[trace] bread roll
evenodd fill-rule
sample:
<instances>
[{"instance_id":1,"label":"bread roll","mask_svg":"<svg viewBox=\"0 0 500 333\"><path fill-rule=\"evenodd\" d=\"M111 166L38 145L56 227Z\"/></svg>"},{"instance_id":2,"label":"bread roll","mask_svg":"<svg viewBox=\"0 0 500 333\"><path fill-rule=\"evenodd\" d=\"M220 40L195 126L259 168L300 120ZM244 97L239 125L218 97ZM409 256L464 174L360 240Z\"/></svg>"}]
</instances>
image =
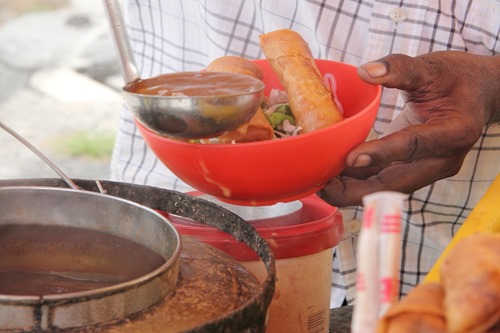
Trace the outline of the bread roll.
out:
<instances>
[{"instance_id":1,"label":"bread roll","mask_svg":"<svg viewBox=\"0 0 500 333\"><path fill-rule=\"evenodd\" d=\"M246 123L233 130L222 135L217 138L220 143L238 143L258 141L269 140L275 137L273 128L269 123L262 109L259 107L253 117ZM221 72L228 72L251 76L262 80L263 76L263 71L258 65L244 58L235 56L225 56L216 59L209 64L206 71Z\"/></svg>"},{"instance_id":2,"label":"bread roll","mask_svg":"<svg viewBox=\"0 0 500 333\"><path fill-rule=\"evenodd\" d=\"M257 65L253 62L247 59L241 57L235 56L224 56L218 58L214 60L208 65L207 70L214 72L228 72L250 76L263 80L263 71L261 67Z\"/></svg>"},{"instance_id":3,"label":"bread roll","mask_svg":"<svg viewBox=\"0 0 500 333\"><path fill-rule=\"evenodd\" d=\"M308 45L299 34L291 30L283 29L260 35L260 45L265 55L288 95L291 110L297 122L302 129L301 133L306 133L335 124L343 119L334 101L332 94L326 86L324 80L315 63Z\"/></svg>"},{"instance_id":4,"label":"bread roll","mask_svg":"<svg viewBox=\"0 0 500 333\"><path fill-rule=\"evenodd\" d=\"M450 251L441 266L441 277L445 295L444 305L448 328L448 332L485 332L500 321L500 234L477 234L463 239Z\"/></svg>"},{"instance_id":5,"label":"bread roll","mask_svg":"<svg viewBox=\"0 0 500 333\"><path fill-rule=\"evenodd\" d=\"M442 286L438 283L426 283L416 287L404 298L398 303L391 307L378 323L377 333L442 333L446 332L446 323L442 304L444 296Z\"/></svg>"},{"instance_id":6,"label":"bread roll","mask_svg":"<svg viewBox=\"0 0 500 333\"><path fill-rule=\"evenodd\" d=\"M404 298L398 303L392 306L379 322L377 333L408 332L425 332L474 333L499 332L500 324L500 234L477 234L461 239L450 251L444 259L440 267L441 282L426 282L417 286Z\"/></svg>"}]
</instances>

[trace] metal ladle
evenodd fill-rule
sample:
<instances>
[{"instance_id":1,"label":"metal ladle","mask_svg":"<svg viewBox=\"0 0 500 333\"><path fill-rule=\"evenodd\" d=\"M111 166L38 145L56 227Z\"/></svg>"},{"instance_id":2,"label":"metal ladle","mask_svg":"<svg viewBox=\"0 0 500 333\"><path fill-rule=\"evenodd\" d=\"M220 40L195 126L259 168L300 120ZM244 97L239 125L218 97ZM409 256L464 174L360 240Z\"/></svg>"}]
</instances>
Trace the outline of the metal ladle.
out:
<instances>
[{"instance_id":1,"label":"metal ladle","mask_svg":"<svg viewBox=\"0 0 500 333\"><path fill-rule=\"evenodd\" d=\"M248 87L241 92L211 96L165 96L144 94L133 90L137 87L153 86L158 84L159 80L167 80L176 74L164 74L157 77L146 79L141 79L134 61L121 10L119 6L119 0L103 0L112 34L121 62L122 74L126 84L122 90L126 103L137 120L148 129L163 136L186 139L193 139L213 137L233 129L246 122L254 115L260 104L265 83L257 79L245 76L245 80L251 81ZM242 75L225 73L237 77Z\"/></svg>"},{"instance_id":2,"label":"metal ladle","mask_svg":"<svg viewBox=\"0 0 500 333\"><path fill-rule=\"evenodd\" d=\"M81 191L82 189L56 165L47 157L40 151L28 141L19 134L4 123L0 121L0 128L4 129L8 133L18 140L28 148L47 164L52 170L56 172L69 187L75 190ZM95 182L99 190L99 192L104 194L107 192L103 188L99 180L96 179Z\"/></svg>"},{"instance_id":3,"label":"metal ladle","mask_svg":"<svg viewBox=\"0 0 500 333\"><path fill-rule=\"evenodd\" d=\"M78 186L63 172L49 159L35 147L29 142L20 135L5 124L0 121L0 127L2 128L27 147L46 163L49 166L65 181L67 185L73 189L80 190Z\"/></svg>"}]
</instances>

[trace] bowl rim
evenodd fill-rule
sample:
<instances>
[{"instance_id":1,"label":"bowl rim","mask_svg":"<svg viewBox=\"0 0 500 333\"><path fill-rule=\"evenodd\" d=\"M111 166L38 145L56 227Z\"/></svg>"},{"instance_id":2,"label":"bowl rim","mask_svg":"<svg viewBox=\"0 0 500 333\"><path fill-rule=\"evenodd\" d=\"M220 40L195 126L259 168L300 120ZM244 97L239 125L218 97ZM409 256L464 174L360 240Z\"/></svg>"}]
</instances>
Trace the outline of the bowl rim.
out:
<instances>
[{"instance_id":1,"label":"bowl rim","mask_svg":"<svg viewBox=\"0 0 500 333\"><path fill-rule=\"evenodd\" d=\"M339 127L354 121L358 118L364 116L365 113L374 108L376 104L378 104L381 96L382 90L381 86L377 86L377 92L375 98L361 111L337 123L311 132L305 133L299 135L273 139L269 140L249 142L233 143L198 143L180 140L177 140L171 137L161 135L156 133L144 125L135 117L134 118L135 123L140 125L141 129L144 129L146 132L160 140L179 145L200 145L208 147L220 147L229 148L227 147L250 146L275 145L280 143L293 141L299 138L306 138L319 135L325 132L330 131L334 128Z\"/></svg>"}]
</instances>

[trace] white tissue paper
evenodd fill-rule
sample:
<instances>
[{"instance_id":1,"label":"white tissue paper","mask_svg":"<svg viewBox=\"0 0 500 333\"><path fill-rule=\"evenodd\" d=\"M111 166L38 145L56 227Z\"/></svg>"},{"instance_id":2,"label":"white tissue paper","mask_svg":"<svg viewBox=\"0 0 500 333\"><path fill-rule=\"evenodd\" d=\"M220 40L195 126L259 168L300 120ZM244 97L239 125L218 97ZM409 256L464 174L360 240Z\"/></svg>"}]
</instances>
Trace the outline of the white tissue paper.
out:
<instances>
[{"instance_id":1,"label":"white tissue paper","mask_svg":"<svg viewBox=\"0 0 500 333\"><path fill-rule=\"evenodd\" d=\"M377 192L363 197L364 212L362 228L358 239L357 258L357 268L356 299L353 314L351 329L352 333L371 333L375 332L378 320L392 304L398 300L399 288L399 277L401 246L401 209L406 195L396 192Z\"/></svg>"}]
</instances>

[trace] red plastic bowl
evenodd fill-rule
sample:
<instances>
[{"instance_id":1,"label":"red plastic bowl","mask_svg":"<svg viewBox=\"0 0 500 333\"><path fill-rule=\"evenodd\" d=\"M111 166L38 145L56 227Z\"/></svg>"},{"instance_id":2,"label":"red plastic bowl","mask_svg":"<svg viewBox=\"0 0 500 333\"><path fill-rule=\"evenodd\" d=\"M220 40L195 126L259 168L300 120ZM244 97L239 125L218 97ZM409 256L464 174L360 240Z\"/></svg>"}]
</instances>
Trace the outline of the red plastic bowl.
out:
<instances>
[{"instance_id":1,"label":"red plastic bowl","mask_svg":"<svg viewBox=\"0 0 500 333\"><path fill-rule=\"evenodd\" d=\"M317 60L317 64L322 74L331 73L336 77L338 97L343 106L345 119L339 123L323 129L293 137L259 142L232 144L198 144L188 143L160 136L147 129L135 121L146 143L163 163L180 178L195 189L214 196L225 202L241 205L267 205L301 199L321 189L327 181L340 173L345 167L345 158L348 152L365 140L375 120L381 98L381 86L366 84L358 77L354 66L327 60ZM273 88L283 89L267 60L255 60L257 64L264 69L265 95Z\"/></svg>"}]
</instances>

